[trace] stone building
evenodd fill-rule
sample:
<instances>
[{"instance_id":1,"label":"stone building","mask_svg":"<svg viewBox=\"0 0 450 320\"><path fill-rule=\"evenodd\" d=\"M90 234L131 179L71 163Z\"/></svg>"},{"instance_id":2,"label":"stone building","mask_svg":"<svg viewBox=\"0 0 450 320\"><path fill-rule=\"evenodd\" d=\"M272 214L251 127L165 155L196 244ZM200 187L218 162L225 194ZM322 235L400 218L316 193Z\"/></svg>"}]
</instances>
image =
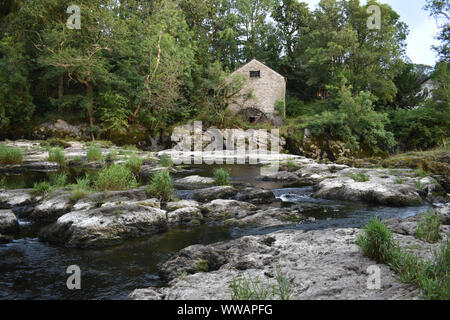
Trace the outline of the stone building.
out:
<instances>
[{"instance_id":1,"label":"stone building","mask_svg":"<svg viewBox=\"0 0 450 320\"><path fill-rule=\"evenodd\" d=\"M281 75L257 60L253 59L248 63L233 72L231 76L237 73L243 73L248 79L240 94L231 102L229 108L234 111L243 114L249 122L253 123L271 121L275 125L279 125L282 123L286 89L286 79ZM249 99L245 98L250 91L253 97ZM276 105L281 107L275 108Z\"/></svg>"}]
</instances>

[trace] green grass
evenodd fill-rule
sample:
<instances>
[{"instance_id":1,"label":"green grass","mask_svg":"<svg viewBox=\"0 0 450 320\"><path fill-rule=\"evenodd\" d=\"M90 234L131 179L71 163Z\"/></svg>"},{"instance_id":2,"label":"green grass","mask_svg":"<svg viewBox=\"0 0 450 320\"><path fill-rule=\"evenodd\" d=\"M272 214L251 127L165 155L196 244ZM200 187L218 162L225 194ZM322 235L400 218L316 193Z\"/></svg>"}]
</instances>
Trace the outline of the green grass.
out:
<instances>
[{"instance_id":1,"label":"green grass","mask_svg":"<svg viewBox=\"0 0 450 320\"><path fill-rule=\"evenodd\" d=\"M49 181L43 181L34 183L33 189L33 193L39 195L45 195L49 194L54 190L56 189L65 187L67 182L67 174L65 173L54 173L49 176Z\"/></svg>"},{"instance_id":2,"label":"green grass","mask_svg":"<svg viewBox=\"0 0 450 320\"><path fill-rule=\"evenodd\" d=\"M291 159L288 159L286 162L286 167L289 169L297 169L301 168L301 165L295 162Z\"/></svg>"},{"instance_id":3,"label":"green grass","mask_svg":"<svg viewBox=\"0 0 450 320\"><path fill-rule=\"evenodd\" d=\"M0 144L0 164L21 164L23 156L22 151L20 148L7 146L3 144Z\"/></svg>"},{"instance_id":4,"label":"green grass","mask_svg":"<svg viewBox=\"0 0 450 320\"><path fill-rule=\"evenodd\" d=\"M441 215L433 210L431 210L421 218L415 231L416 238L417 238L430 243L435 243L442 239L440 232L441 220Z\"/></svg>"},{"instance_id":5,"label":"green grass","mask_svg":"<svg viewBox=\"0 0 450 320\"><path fill-rule=\"evenodd\" d=\"M234 277L230 286L232 290L232 300L273 300L277 299L282 300L289 300L291 295L290 282L286 275L281 272L281 270L277 266L275 278L278 284L274 285L267 285L259 281L259 277L243 276L238 278Z\"/></svg>"},{"instance_id":6,"label":"green grass","mask_svg":"<svg viewBox=\"0 0 450 320\"><path fill-rule=\"evenodd\" d=\"M125 162L125 166L128 168L136 175L140 174L141 168L143 163L143 159L140 157L134 154L133 155L129 157L127 161Z\"/></svg>"},{"instance_id":7,"label":"green grass","mask_svg":"<svg viewBox=\"0 0 450 320\"><path fill-rule=\"evenodd\" d=\"M101 191L112 190L124 190L134 188L138 186L136 178L132 171L124 165L118 164L114 164L102 170L98 175L95 185L96 189Z\"/></svg>"},{"instance_id":8,"label":"green grass","mask_svg":"<svg viewBox=\"0 0 450 320\"><path fill-rule=\"evenodd\" d=\"M160 156L159 164L162 168L163 167L171 168L173 166L173 162L170 156L164 154Z\"/></svg>"},{"instance_id":9,"label":"green grass","mask_svg":"<svg viewBox=\"0 0 450 320\"><path fill-rule=\"evenodd\" d=\"M215 183L218 185L223 186L228 185L230 184L229 179L230 174L229 171L221 168L214 170Z\"/></svg>"},{"instance_id":10,"label":"green grass","mask_svg":"<svg viewBox=\"0 0 450 320\"><path fill-rule=\"evenodd\" d=\"M172 200L174 188L173 190L172 178L167 170L163 170L154 174L151 181L150 185L147 190L147 194L152 197L156 197L162 201L167 201Z\"/></svg>"},{"instance_id":11,"label":"green grass","mask_svg":"<svg viewBox=\"0 0 450 320\"><path fill-rule=\"evenodd\" d=\"M370 177L366 174L363 172L361 172L357 174L351 174L351 177L354 181L359 182L366 182L370 180Z\"/></svg>"},{"instance_id":12,"label":"green grass","mask_svg":"<svg viewBox=\"0 0 450 320\"><path fill-rule=\"evenodd\" d=\"M423 177L421 178L426 177L428 176L427 172L420 168L419 168L414 171L416 175L416 176Z\"/></svg>"},{"instance_id":13,"label":"green grass","mask_svg":"<svg viewBox=\"0 0 450 320\"><path fill-rule=\"evenodd\" d=\"M378 220L374 219L367 224L363 235L359 235L356 242L361 248L364 254L378 262L386 264L394 270L400 282L413 284L422 289L424 299L445 300L450 299L450 278L449 274L450 270L450 255L449 240L444 241L439 250L435 251L435 258L431 261L425 261L421 258L409 252L405 252L394 239L392 232L388 230L386 225Z\"/></svg>"},{"instance_id":14,"label":"green grass","mask_svg":"<svg viewBox=\"0 0 450 320\"><path fill-rule=\"evenodd\" d=\"M48 150L48 155L47 160L52 162L56 162L60 164L61 166L65 165L65 154L62 148L60 147L53 147Z\"/></svg>"},{"instance_id":15,"label":"green grass","mask_svg":"<svg viewBox=\"0 0 450 320\"><path fill-rule=\"evenodd\" d=\"M88 149L87 153L87 157L86 155L88 161L98 161L102 160L102 153L100 148L94 146L90 146Z\"/></svg>"},{"instance_id":16,"label":"green grass","mask_svg":"<svg viewBox=\"0 0 450 320\"><path fill-rule=\"evenodd\" d=\"M71 192L70 199L71 201L76 202L81 199L83 198L92 192L91 184L91 180L87 176L85 177L76 179L76 183L71 186L72 190Z\"/></svg>"},{"instance_id":17,"label":"green grass","mask_svg":"<svg viewBox=\"0 0 450 320\"><path fill-rule=\"evenodd\" d=\"M403 179L399 178L396 178L394 182L396 183L394 184L403 184L404 183Z\"/></svg>"},{"instance_id":18,"label":"green grass","mask_svg":"<svg viewBox=\"0 0 450 320\"><path fill-rule=\"evenodd\" d=\"M68 178L66 173L53 173L55 174L51 174L49 180L50 184L55 188L60 188L64 187L67 183L67 178Z\"/></svg>"}]
</instances>

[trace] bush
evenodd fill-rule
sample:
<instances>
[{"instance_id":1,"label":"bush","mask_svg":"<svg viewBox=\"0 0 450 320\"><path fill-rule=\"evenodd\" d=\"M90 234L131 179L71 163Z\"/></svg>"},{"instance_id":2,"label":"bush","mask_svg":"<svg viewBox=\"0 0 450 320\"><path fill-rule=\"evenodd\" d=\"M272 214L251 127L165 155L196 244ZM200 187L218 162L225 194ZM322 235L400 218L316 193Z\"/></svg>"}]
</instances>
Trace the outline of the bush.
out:
<instances>
[{"instance_id":1,"label":"bush","mask_svg":"<svg viewBox=\"0 0 450 320\"><path fill-rule=\"evenodd\" d=\"M49 161L56 162L63 166L65 163L65 155L63 149L59 147L53 147L55 148L50 148L48 151L48 156L47 160Z\"/></svg>"},{"instance_id":2,"label":"bush","mask_svg":"<svg viewBox=\"0 0 450 320\"><path fill-rule=\"evenodd\" d=\"M370 180L370 177L363 172L361 172L357 174L351 174L351 177L354 181L359 182L366 182Z\"/></svg>"},{"instance_id":3,"label":"bush","mask_svg":"<svg viewBox=\"0 0 450 320\"><path fill-rule=\"evenodd\" d=\"M147 194L152 197L156 197L162 201L168 201L172 199L173 193L173 187L172 180L168 171L167 170L163 170L154 174L152 178L150 186L147 190Z\"/></svg>"},{"instance_id":4,"label":"bush","mask_svg":"<svg viewBox=\"0 0 450 320\"><path fill-rule=\"evenodd\" d=\"M87 160L90 161L100 161L102 158L102 154L101 150L97 147L93 146L91 146L88 148L87 155Z\"/></svg>"},{"instance_id":5,"label":"bush","mask_svg":"<svg viewBox=\"0 0 450 320\"><path fill-rule=\"evenodd\" d=\"M397 274L400 281L413 284L421 288L425 299L437 299L448 300L450 297L450 290L449 292L450 280L449 274L450 268L450 259L449 240L444 241L439 251L435 251L435 259L432 261L425 261L413 254L402 250L396 241L394 241L393 234L387 228L385 224L375 219L369 222L364 230L365 234L358 236L356 242L361 248L364 254L380 263L384 263L391 267Z\"/></svg>"},{"instance_id":6,"label":"bush","mask_svg":"<svg viewBox=\"0 0 450 320\"><path fill-rule=\"evenodd\" d=\"M104 191L105 190L122 190L134 188L138 185L136 178L133 174L130 169L123 165L119 164L114 164L102 170L98 175L95 185L96 189Z\"/></svg>"},{"instance_id":7,"label":"bush","mask_svg":"<svg viewBox=\"0 0 450 320\"><path fill-rule=\"evenodd\" d=\"M67 174L65 173L61 173L57 174L51 174L49 180L52 187L57 188L61 188L65 186L67 182Z\"/></svg>"},{"instance_id":8,"label":"bush","mask_svg":"<svg viewBox=\"0 0 450 320\"><path fill-rule=\"evenodd\" d=\"M88 176L83 178L79 178L76 180L76 184L72 185L72 190L71 194L70 199L75 202L83 198L87 195L92 192L92 190L90 186L91 182Z\"/></svg>"},{"instance_id":9,"label":"bush","mask_svg":"<svg viewBox=\"0 0 450 320\"><path fill-rule=\"evenodd\" d=\"M143 164L143 159L140 157L134 154L125 162L125 166L129 169L136 175L137 175L140 173L142 164Z\"/></svg>"},{"instance_id":10,"label":"bush","mask_svg":"<svg viewBox=\"0 0 450 320\"><path fill-rule=\"evenodd\" d=\"M173 165L172 159L168 155L164 154L162 154L160 158L159 165L162 167L166 167L171 168Z\"/></svg>"},{"instance_id":11,"label":"bush","mask_svg":"<svg viewBox=\"0 0 450 320\"><path fill-rule=\"evenodd\" d=\"M392 232L388 230L386 224L381 222L376 219L373 219L367 223L365 230L364 228L365 235L359 235L356 242L362 249L364 254L369 257L381 263L385 262L390 261L391 256L392 252L396 247L393 236Z\"/></svg>"},{"instance_id":12,"label":"bush","mask_svg":"<svg viewBox=\"0 0 450 320\"><path fill-rule=\"evenodd\" d=\"M229 182L229 171L221 168L214 170L215 181L217 185L221 185L222 186L231 184Z\"/></svg>"},{"instance_id":13,"label":"bush","mask_svg":"<svg viewBox=\"0 0 450 320\"><path fill-rule=\"evenodd\" d=\"M7 146L3 144L0 144L0 164L21 164L22 162L22 157L23 157L21 149L19 148Z\"/></svg>"},{"instance_id":14,"label":"bush","mask_svg":"<svg viewBox=\"0 0 450 320\"><path fill-rule=\"evenodd\" d=\"M421 218L415 231L416 238L420 239L427 242L434 243L441 240L440 228L441 224L441 215L437 213L433 210L431 210Z\"/></svg>"}]
</instances>

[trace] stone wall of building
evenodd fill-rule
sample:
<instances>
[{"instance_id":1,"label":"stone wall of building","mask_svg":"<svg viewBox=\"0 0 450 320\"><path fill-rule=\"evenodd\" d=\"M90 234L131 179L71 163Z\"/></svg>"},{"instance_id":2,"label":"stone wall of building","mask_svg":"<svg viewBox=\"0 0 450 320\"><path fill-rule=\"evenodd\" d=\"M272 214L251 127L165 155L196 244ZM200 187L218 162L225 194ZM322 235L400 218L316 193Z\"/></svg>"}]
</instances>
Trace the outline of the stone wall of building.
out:
<instances>
[{"instance_id":1,"label":"stone wall of building","mask_svg":"<svg viewBox=\"0 0 450 320\"><path fill-rule=\"evenodd\" d=\"M286 83L285 78L260 62L254 59L233 73L242 73L249 79L242 90L242 94L233 101L229 107L232 110L238 112L246 108L255 108L260 110L266 114L269 118L273 118L277 113L274 108L277 101L281 99L285 100L286 88ZM245 94L253 89L254 98L246 101L243 97ZM261 77L250 78L250 71L259 71Z\"/></svg>"}]
</instances>

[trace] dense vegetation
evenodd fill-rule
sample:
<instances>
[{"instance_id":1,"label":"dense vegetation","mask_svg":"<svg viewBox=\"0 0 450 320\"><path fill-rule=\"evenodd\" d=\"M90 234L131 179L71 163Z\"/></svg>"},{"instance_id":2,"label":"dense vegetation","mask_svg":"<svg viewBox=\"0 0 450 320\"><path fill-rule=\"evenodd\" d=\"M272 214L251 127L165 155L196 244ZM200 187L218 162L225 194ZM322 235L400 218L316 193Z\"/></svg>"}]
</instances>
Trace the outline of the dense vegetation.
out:
<instances>
[{"instance_id":1,"label":"dense vegetation","mask_svg":"<svg viewBox=\"0 0 450 320\"><path fill-rule=\"evenodd\" d=\"M0 138L29 137L36 125L48 120L63 118L73 124L87 124L90 137L109 139L145 128L152 137L164 135L172 126L194 118L221 127L242 125L227 112L228 103L243 85L243 79L236 77L226 82L227 74L254 57L288 78L285 114L295 137L295 129L310 128L315 135L341 140L351 149L366 149L372 152L392 151L397 147L404 149L424 149L445 143L449 130L449 25L448 21L449 5L446 0L428 0L427 7L431 15L447 17L438 36L443 46L436 48L441 60L433 67L412 64L404 54L407 27L391 7L371 0L364 6L357 0L322 0L316 10L309 9L307 4L293 0L160 0L152 1L130 0L79 0L81 29L69 29L66 23L69 16L67 9L73 2L66 0L5 0L0 5ZM376 4L381 8L381 30L369 30L367 26L367 5ZM421 83L431 75L435 85L432 99L426 100L421 91Z\"/></svg>"}]
</instances>

